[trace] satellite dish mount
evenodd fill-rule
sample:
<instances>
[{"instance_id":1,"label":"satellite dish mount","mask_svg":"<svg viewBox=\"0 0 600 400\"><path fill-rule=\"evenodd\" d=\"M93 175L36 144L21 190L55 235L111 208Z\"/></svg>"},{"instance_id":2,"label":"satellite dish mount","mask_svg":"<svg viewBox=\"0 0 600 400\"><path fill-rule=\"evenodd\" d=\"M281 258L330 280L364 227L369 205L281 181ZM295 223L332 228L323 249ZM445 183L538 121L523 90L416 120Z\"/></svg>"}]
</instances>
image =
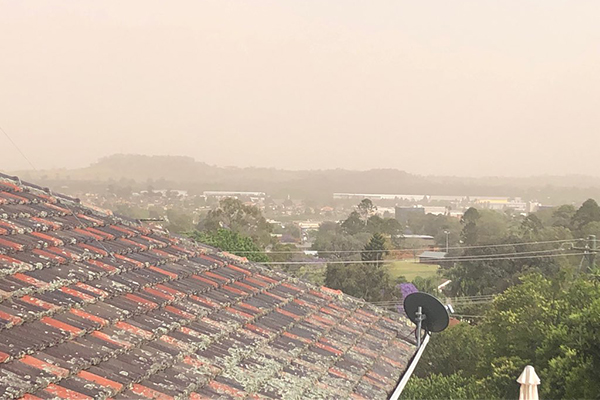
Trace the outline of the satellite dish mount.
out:
<instances>
[{"instance_id":1,"label":"satellite dish mount","mask_svg":"<svg viewBox=\"0 0 600 400\"><path fill-rule=\"evenodd\" d=\"M404 301L404 309L407 316L417 327L415 334L417 342L417 347L420 347L423 339L423 330L425 330L425 336L431 332L441 332L449 325L449 315L445 306L435 297L426 293L420 292L416 292L407 296Z\"/></svg>"}]
</instances>

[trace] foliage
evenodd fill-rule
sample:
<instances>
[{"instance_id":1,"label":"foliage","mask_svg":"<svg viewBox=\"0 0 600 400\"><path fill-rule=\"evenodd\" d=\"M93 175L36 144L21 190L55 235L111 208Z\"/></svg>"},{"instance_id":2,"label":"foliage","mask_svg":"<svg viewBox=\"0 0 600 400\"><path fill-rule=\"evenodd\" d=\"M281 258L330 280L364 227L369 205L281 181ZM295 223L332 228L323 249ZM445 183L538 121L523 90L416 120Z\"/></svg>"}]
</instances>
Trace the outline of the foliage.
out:
<instances>
[{"instance_id":1,"label":"foliage","mask_svg":"<svg viewBox=\"0 0 600 400\"><path fill-rule=\"evenodd\" d=\"M320 225L311 249L318 251L320 257L332 259L347 259L350 254L358 255L360 251L364 248L371 235L364 233L353 235L346 233L340 225L334 222L325 222Z\"/></svg>"},{"instance_id":2,"label":"foliage","mask_svg":"<svg viewBox=\"0 0 600 400\"><path fill-rule=\"evenodd\" d=\"M168 221L166 228L175 233L183 233L192 231L194 228L191 217L185 213L174 209L168 209L167 212L166 218Z\"/></svg>"},{"instance_id":3,"label":"foliage","mask_svg":"<svg viewBox=\"0 0 600 400\"><path fill-rule=\"evenodd\" d=\"M357 205L357 209L361 219L365 221L376 212L377 208L370 199L366 198L365 198Z\"/></svg>"},{"instance_id":4,"label":"foliage","mask_svg":"<svg viewBox=\"0 0 600 400\"><path fill-rule=\"evenodd\" d=\"M571 205L562 205L554 210L551 220L551 225L555 227L561 227L570 229L572 226L572 221L576 211L575 207Z\"/></svg>"},{"instance_id":5,"label":"foliage","mask_svg":"<svg viewBox=\"0 0 600 400\"><path fill-rule=\"evenodd\" d=\"M587 199L582 205L576 212L573 217L572 221L572 225L573 229L577 230L581 230L586 224L594 222L600 222L600 207L595 200L591 199Z\"/></svg>"},{"instance_id":6,"label":"foliage","mask_svg":"<svg viewBox=\"0 0 600 400\"><path fill-rule=\"evenodd\" d=\"M244 204L240 200L232 198L225 198L219 202L219 206L213 210L209 211L205 218L199 222L197 229L204 232L215 232L222 228L230 230L250 238L259 246L263 248L267 246L271 241L271 237L272 227L266 220L259 209L254 206Z\"/></svg>"},{"instance_id":7,"label":"foliage","mask_svg":"<svg viewBox=\"0 0 600 400\"><path fill-rule=\"evenodd\" d=\"M466 323L462 323L451 327L433 337L422 357L414 373L420 377L425 377L431 374L438 374L449 375L454 373L460 371L467 376L477 376L479 368L479 360L484 360L484 337L482 331L478 327L470 325Z\"/></svg>"},{"instance_id":8,"label":"foliage","mask_svg":"<svg viewBox=\"0 0 600 400\"><path fill-rule=\"evenodd\" d=\"M269 258L252 240L252 239L239 233L226 229L217 229L219 230L206 232L196 231L189 234L191 238L198 241L242 257L245 257L252 261L259 262L268 262Z\"/></svg>"},{"instance_id":9,"label":"foliage","mask_svg":"<svg viewBox=\"0 0 600 400\"><path fill-rule=\"evenodd\" d=\"M362 263L335 264L331 263L327 266L325 281L326 286L341 290L345 293L370 301L379 301L397 297L397 290L382 262L383 258L387 252L386 248L385 239L382 234L376 233L371 238L365 246L361 255Z\"/></svg>"},{"instance_id":10,"label":"foliage","mask_svg":"<svg viewBox=\"0 0 600 400\"><path fill-rule=\"evenodd\" d=\"M395 239L402 233L402 227L396 219L392 218L382 218L377 215L372 215L376 208L369 199L365 199L357 206L357 210L351 212L346 219L339 223L331 222L324 222L320 225L311 249L318 251L319 256L330 259L347 260L356 260L360 252L366 246L368 242L374 234L380 234L385 237L384 241L394 243Z\"/></svg>"},{"instance_id":11,"label":"foliage","mask_svg":"<svg viewBox=\"0 0 600 400\"><path fill-rule=\"evenodd\" d=\"M450 375L432 374L425 378L414 377L409 380L402 393L402 398L418 400L427 399L431 400L464 399L492 399L496 397L485 392L485 388L481 382L475 381L459 372Z\"/></svg>"},{"instance_id":12,"label":"foliage","mask_svg":"<svg viewBox=\"0 0 600 400\"><path fill-rule=\"evenodd\" d=\"M404 299L409 295L418 291L417 287L412 283L410 283L404 282L406 283L401 283L397 285L398 289L399 289L401 294L401 298Z\"/></svg>"},{"instance_id":13,"label":"foliage","mask_svg":"<svg viewBox=\"0 0 600 400\"><path fill-rule=\"evenodd\" d=\"M461 226L460 221L456 218L445 215L421 214L414 213L408 218L407 225L408 231L414 234L420 234L433 236L437 245L442 246L446 245L446 232L448 232L448 245L451 247L456 246L459 242L460 238ZM412 245L408 245L405 247L413 247ZM415 247L419 247L418 243Z\"/></svg>"},{"instance_id":14,"label":"foliage","mask_svg":"<svg viewBox=\"0 0 600 400\"><path fill-rule=\"evenodd\" d=\"M546 226L541 218L533 213L523 218L486 210L479 211L471 207L462 218L463 229L460 235L468 246L464 250L451 252L451 256L467 258L461 262L444 264L443 276L452 281L448 288L450 295L467 296L500 293L516 283L523 274L538 271L550 277L555 276L563 266L579 262L579 257L557 257L559 244L555 243L530 244L534 242L546 242L573 238L573 234L569 229L562 226ZM477 257L487 259L477 261ZM514 255L513 258L502 255ZM552 221L545 217L545 221ZM523 252L525 256L518 256ZM527 255L536 255L528 258Z\"/></svg>"},{"instance_id":15,"label":"foliage","mask_svg":"<svg viewBox=\"0 0 600 400\"><path fill-rule=\"evenodd\" d=\"M439 283L439 278L435 275L431 275L424 277L418 276L414 278L412 282L421 292L425 292L434 295L439 295L437 287Z\"/></svg>"},{"instance_id":16,"label":"foliage","mask_svg":"<svg viewBox=\"0 0 600 400\"><path fill-rule=\"evenodd\" d=\"M542 398L600 398L600 385L597 372L600 367L600 285L583 275L573 280L568 273L549 279L537 273L521 277L519 284L508 289L496 298L481 323L471 326L463 322L433 337L414 374L420 379L412 379L403 398L440 398L441 394L447 398L470 398L464 391L473 386L479 391L471 398L517 398L519 390L515 380L526 365L533 365L542 381L540 388Z\"/></svg>"},{"instance_id":17,"label":"foliage","mask_svg":"<svg viewBox=\"0 0 600 400\"><path fill-rule=\"evenodd\" d=\"M480 218L480 215L477 209L472 207L467 209L463 215L461 222L464 226L462 230L461 235L462 242L466 245L475 245L478 241L478 234L477 223Z\"/></svg>"},{"instance_id":18,"label":"foliage","mask_svg":"<svg viewBox=\"0 0 600 400\"><path fill-rule=\"evenodd\" d=\"M295 253L299 249L293 244L288 244L278 243L273 246L268 254L271 261L276 262L289 262L293 260Z\"/></svg>"},{"instance_id":19,"label":"foliage","mask_svg":"<svg viewBox=\"0 0 600 400\"><path fill-rule=\"evenodd\" d=\"M329 263L327 267L325 278L325 285L331 288L341 290L345 293L365 300L371 302L396 299L399 297L399 292L386 270L382 266L360 263L338 264Z\"/></svg>"},{"instance_id":20,"label":"foliage","mask_svg":"<svg viewBox=\"0 0 600 400\"><path fill-rule=\"evenodd\" d=\"M386 243L385 239L382 234L378 233L374 233L368 243L365 245L364 250L361 254L361 258L364 263L372 266L380 268L383 263L381 262L384 258L384 256L388 253L386 247Z\"/></svg>"},{"instance_id":21,"label":"foliage","mask_svg":"<svg viewBox=\"0 0 600 400\"><path fill-rule=\"evenodd\" d=\"M363 233L371 233L369 234L381 233L393 238L402 234L403 226L394 218L383 218L374 214L377 209L369 199L363 199L358 205L356 210L351 212L347 218L339 224L342 232L349 235L357 235Z\"/></svg>"},{"instance_id":22,"label":"foliage","mask_svg":"<svg viewBox=\"0 0 600 400\"><path fill-rule=\"evenodd\" d=\"M353 211L348 217L348 218L341 223L341 227L343 232L349 235L355 235L366 230L366 221L363 221L359 212Z\"/></svg>"}]
</instances>

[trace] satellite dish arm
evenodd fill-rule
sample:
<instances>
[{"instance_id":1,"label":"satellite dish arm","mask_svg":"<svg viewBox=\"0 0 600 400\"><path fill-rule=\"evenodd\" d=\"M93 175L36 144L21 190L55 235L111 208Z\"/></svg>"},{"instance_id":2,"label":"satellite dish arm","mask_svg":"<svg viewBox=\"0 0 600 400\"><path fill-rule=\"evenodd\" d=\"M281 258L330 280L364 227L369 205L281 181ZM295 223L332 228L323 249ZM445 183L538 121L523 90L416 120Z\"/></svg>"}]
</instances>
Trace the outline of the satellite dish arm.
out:
<instances>
[{"instance_id":1,"label":"satellite dish arm","mask_svg":"<svg viewBox=\"0 0 600 400\"><path fill-rule=\"evenodd\" d=\"M430 337L429 333L426 332L423 339L422 343L419 348L401 379L394 391L388 400L398 400L401 393L406 385L418 363L429 341Z\"/></svg>"},{"instance_id":2,"label":"satellite dish arm","mask_svg":"<svg viewBox=\"0 0 600 400\"><path fill-rule=\"evenodd\" d=\"M422 322L426 319L426 315L422 313L422 308L423 307L419 306L416 313L417 328L415 332L417 341L417 348L421 348ZM426 334L427 336L427 331Z\"/></svg>"}]
</instances>

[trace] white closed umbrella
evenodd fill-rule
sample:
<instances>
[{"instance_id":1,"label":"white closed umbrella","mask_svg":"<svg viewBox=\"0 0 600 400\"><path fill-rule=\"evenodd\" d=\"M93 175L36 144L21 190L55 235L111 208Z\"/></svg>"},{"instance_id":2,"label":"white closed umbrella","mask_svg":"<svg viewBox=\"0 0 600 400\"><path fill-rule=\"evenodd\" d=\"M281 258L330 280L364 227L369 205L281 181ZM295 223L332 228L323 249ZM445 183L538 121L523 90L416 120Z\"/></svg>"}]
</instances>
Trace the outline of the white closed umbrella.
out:
<instances>
[{"instance_id":1,"label":"white closed umbrella","mask_svg":"<svg viewBox=\"0 0 600 400\"><path fill-rule=\"evenodd\" d=\"M537 388L540 383L540 379L536 373L533 366L527 365L517 380L517 382L521 385L520 390L519 400L539 400L538 393L538 388Z\"/></svg>"}]
</instances>

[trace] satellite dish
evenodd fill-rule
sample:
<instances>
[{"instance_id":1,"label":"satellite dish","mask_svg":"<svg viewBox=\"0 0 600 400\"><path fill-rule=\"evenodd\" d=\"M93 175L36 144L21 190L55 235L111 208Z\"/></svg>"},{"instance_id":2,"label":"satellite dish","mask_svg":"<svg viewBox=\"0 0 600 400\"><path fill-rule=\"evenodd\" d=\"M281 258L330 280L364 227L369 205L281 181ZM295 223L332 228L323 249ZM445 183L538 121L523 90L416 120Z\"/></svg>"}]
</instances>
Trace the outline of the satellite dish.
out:
<instances>
[{"instance_id":1,"label":"satellite dish","mask_svg":"<svg viewBox=\"0 0 600 400\"><path fill-rule=\"evenodd\" d=\"M404 299L404 309L407 316L411 321L417 325L417 340L419 346L421 341L421 329L425 329L426 332L440 332L447 328L449 321L449 315L445 306L435 297L429 294L421 292L417 292L409 295Z\"/></svg>"}]
</instances>

